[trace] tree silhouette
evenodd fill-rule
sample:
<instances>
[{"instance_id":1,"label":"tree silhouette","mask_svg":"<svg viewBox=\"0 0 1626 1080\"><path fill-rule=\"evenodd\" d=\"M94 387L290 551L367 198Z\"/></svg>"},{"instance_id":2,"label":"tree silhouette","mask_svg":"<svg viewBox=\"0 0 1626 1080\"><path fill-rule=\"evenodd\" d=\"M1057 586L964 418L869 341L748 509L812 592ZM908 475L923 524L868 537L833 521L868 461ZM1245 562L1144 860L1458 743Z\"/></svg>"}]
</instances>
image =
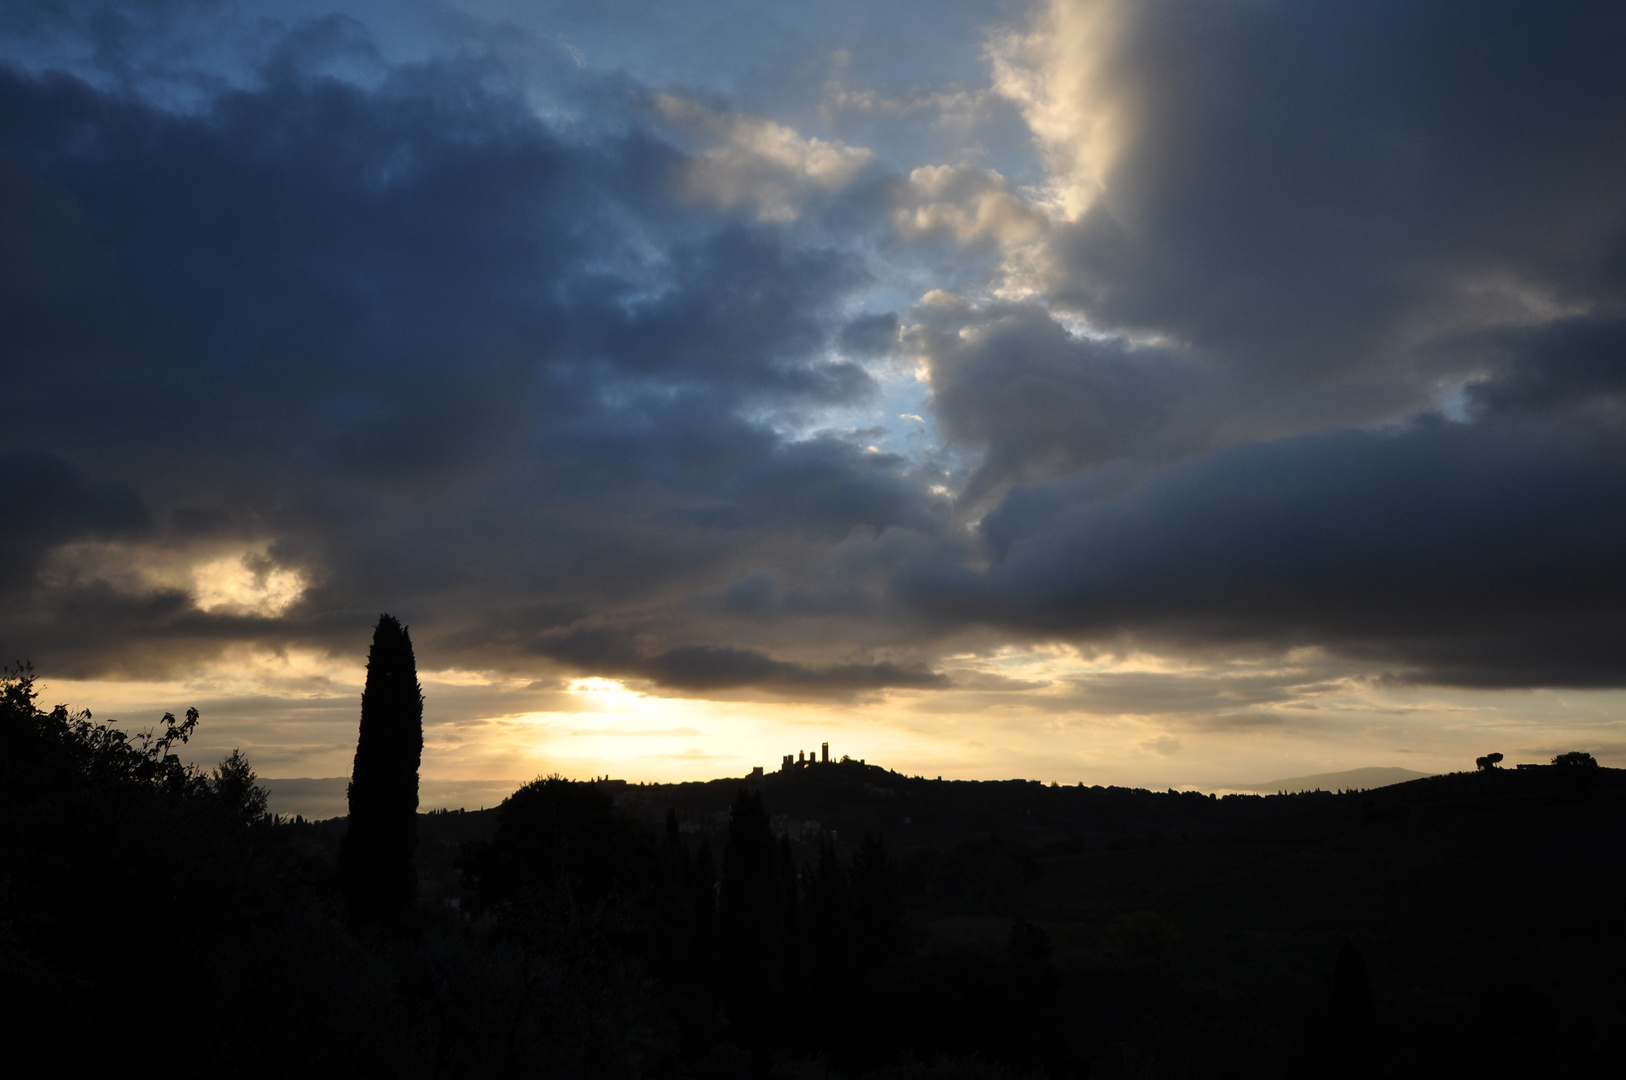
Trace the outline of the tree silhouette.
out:
<instances>
[{"instance_id":1,"label":"tree silhouette","mask_svg":"<svg viewBox=\"0 0 1626 1080\"><path fill-rule=\"evenodd\" d=\"M418 771L421 760L423 699L408 630L387 613L379 618L369 655L356 754L348 791L349 825L339 852L342 885L351 919L356 924L397 925L410 910L416 895L416 874L411 861L417 842Z\"/></svg>"},{"instance_id":2,"label":"tree silhouette","mask_svg":"<svg viewBox=\"0 0 1626 1080\"><path fill-rule=\"evenodd\" d=\"M595 904L615 894L628 898L647 888L656 878L657 855L652 839L637 824L616 814L612 797L590 782L573 782L557 775L524 784L498 807L498 826L491 842L466 848L463 862L468 908L478 913L498 904L529 902L563 884L578 903Z\"/></svg>"},{"instance_id":3,"label":"tree silhouette","mask_svg":"<svg viewBox=\"0 0 1626 1080\"><path fill-rule=\"evenodd\" d=\"M1024 968L1041 969L1049 966L1052 948L1049 938L1042 928L1023 917L1017 917L1012 923L1007 940L1007 953L1014 962Z\"/></svg>"},{"instance_id":4,"label":"tree silhouette","mask_svg":"<svg viewBox=\"0 0 1626 1080\"><path fill-rule=\"evenodd\" d=\"M741 790L733 805L727 843L724 852L717 918L721 995L736 1042L759 1058L769 1050L784 953L784 924L781 867L778 850L760 794Z\"/></svg>"},{"instance_id":5,"label":"tree silhouette","mask_svg":"<svg viewBox=\"0 0 1626 1080\"><path fill-rule=\"evenodd\" d=\"M867 833L852 861L851 885L855 909L855 921L860 959L866 967L904 954L907 948L902 906L898 891L896 869L879 834Z\"/></svg>"},{"instance_id":6,"label":"tree silhouette","mask_svg":"<svg viewBox=\"0 0 1626 1080\"><path fill-rule=\"evenodd\" d=\"M1572 751L1555 756L1552 760L1552 765L1564 767L1597 767L1597 762L1592 754L1579 751Z\"/></svg>"},{"instance_id":7,"label":"tree silhouette","mask_svg":"<svg viewBox=\"0 0 1626 1080\"><path fill-rule=\"evenodd\" d=\"M690 978L697 985L715 991L714 957L716 930L717 881L709 838L703 837L693 860L690 881L690 893L693 918L690 951Z\"/></svg>"},{"instance_id":8,"label":"tree silhouette","mask_svg":"<svg viewBox=\"0 0 1626 1080\"><path fill-rule=\"evenodd\" d=\"M1504 758L1502 753L1496 752L1480 757L1476 759L1476 766L1479 771L1490 771L1495 769Z\"/></svg>"},{"instance_id":9,"label":"tree silhouette","mask_svg":"<svg viewBox=\"0 0 1626 1080\"><path fill-rule=\"evenodd\" d=\"M788 837L781 837L779 843L779 861L783 922L783 950L780 977L780 1016L778 1042L782 1045L797 1043L800 1032L797 1020L806 1013L806 957L804 941L800 875Z\"/></svg>"},{"instance_id":10,"label":"tree silhouette","mask_svg":"<svg viewBox=\"0 0 1626 1080\"><path fill-rule=\"evenodd\" d=\"M807 885L804 917L810 1003L812 1014L820 1031L842 1031L852 1027L848 1013L853 1009L859 984L857 944L853 930L853 911L847 869L842 865L832 841L826 836L821 839L817 865Z\"/></svg>"},{"instance_id":11,"label":"tree silhouette","mask_svg":"<svg viewBox=\"0 0 1626 1080\"><path fill-rule=\"evenodd\" d=\"M1375 1074L1377 1063L1376 1029L1377 1017L1374 997L1362 956L1353 943L1346 939L1337 959L1332 979L1325 996L1322 1016L1321 1051L1323 1056L1317 1070L1323 1075L1341 1077L1363 1077Z\"/></svg>"},{"instance_id":12,"label":"tree silhouette","mask_svg":"<svg viewBox=\"0 0 1626 1080\"><path fill-rule=\"evenodd\" d=\"M1007 953L1013 977L1008 1004L1016 1011L1006 1028L1019 1044L1012 1051L1041 1055L1060 1064L1062 1052L1058 1039L1060 1019L1057 1008L1058 977L1051 960L1052 950L1050 939L1042 928L1023 917L1017 917L1012 923L1007 939ZM1055 1070L1065 1075L1067 1071L1063 1065Z\"/></svg>"},{"instance_id":13,"label":"tree silhouette","mask_svg":"<svg viewBox=\"0 0 1626 1080\"><path fill-rule=\"evenodd\" d=\"M239 749L235 748L214 770L210 779L210 788L227 812L236 820L243 824L252 824L261 820L267 812L268 793L257 784L257 777L247 759Z\"/></svg>"}]
</instances>

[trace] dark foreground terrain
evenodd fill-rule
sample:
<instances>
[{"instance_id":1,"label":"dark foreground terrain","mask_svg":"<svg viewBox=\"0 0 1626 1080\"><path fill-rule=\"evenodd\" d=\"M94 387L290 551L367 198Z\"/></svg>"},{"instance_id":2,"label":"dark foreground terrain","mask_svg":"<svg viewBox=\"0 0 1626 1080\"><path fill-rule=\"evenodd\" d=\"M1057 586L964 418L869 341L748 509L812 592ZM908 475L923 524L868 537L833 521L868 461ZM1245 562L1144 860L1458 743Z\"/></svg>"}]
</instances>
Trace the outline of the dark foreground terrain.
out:
<instances>
[{"instance_id":1,"label":"dark foreground terrain","mask_svg":"<svg viewBox=\"0 0 1626 1080\"><path fill-rule=\"evenodd\" d=\"M1620 920L1626 772L1581 765L1454 774L1364 793L1214 799L1188 794L915 780L853 762L704 785L639 786L540 781L519 790L498 811L420 815L419 910L399 926L349 925L333 862L343 823L269 820L241 761L204 774L180 767L168 742L127 738L84 717L37 709L26 678L9 678L0 705L0 834L6 838L0 893L0 1010L14 1057L45 1053L58 1071L89 1067L181 1075L809 1077L1616 1076L1626 1050L1626 949Z\"/></svg>"}]
</instances>

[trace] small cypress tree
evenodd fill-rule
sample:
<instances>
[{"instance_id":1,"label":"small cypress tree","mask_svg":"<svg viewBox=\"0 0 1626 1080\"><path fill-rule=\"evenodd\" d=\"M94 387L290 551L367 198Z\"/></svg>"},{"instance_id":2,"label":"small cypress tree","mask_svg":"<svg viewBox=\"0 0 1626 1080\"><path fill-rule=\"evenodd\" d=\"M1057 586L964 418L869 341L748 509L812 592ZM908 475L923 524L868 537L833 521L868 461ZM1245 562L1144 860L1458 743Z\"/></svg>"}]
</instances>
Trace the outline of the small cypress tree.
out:
<instances>
[{"instance_id":1,"label":"small cypress tree","mask_svg":"<svg viewBox=\"0 0 1626 1080\"><path fill-rule=\"evenodd\" d=\"M785 941L782 884L777 845L760 794L741 789L732 808L727 844L724 851L716 924L720 965L718 981L734 1042L761 1060L771 1046L775 1010L778 1004Z\"/></svg>"},{"instance_id":2,"label":"small cypress tree","mask_svg":"<svg viewBox=\"0 0 1626 1080\"><path fill-rule=\"evenodd\" d=\"M833 843L827 835L821 838L818 865L808 884L805 908L809 962L815 1007L829 1009L836 1003L850 999L855 992L858 982L857 944L853 928L853 907L846 868L842 866Z\"/></svg>"},{"instance_id":3,"label":"small cypress tree","mask_svg":"<svg viewBox=\"0 0 1626 1080\"><path fill-rule=\"evenodd\" d=\"M907 942L902 907L898 894L896 866L891 859L880 835L866 832L862 844L852 860L850 879L855 909L855 926L861 963L867 967L907 953Z\"/></svg>"},{"instance_id":4,"label":"small cypress tree","mask_svg":"<svg viewBox=\"0 0 1626 1080\"><path fill-rule=\"evenodd\" d=\"M418 770L421 762L423 697L416 673L412 644L407 630L392 615L381 615L369 654L356 755L348 791L349 826L340 849L341 879L350 916L354 924L398 925L410 911L416 894L416 874L411 861L417 842Z\"/></svg>"},{"instance_id":5,"label":"small cypress tree","mask_svg":"<svg viewBox=\"0 0 1626 1080\"><path fill-rule=\"evenodd\" d=\"M716 942L716 898L717 882L709 838L703 836L693 864L691 880L691 901L694 917L690 954L690 980L713 996L717 991L715 954Z\"/></svg>"},{"instance_id":6,"label":"small cypress tree","mask_svg":"<svg viewBox=\"0 0 1626 1080\"><path fill-rule=\"evenodd\" d=\"M783 921L783 953L780 977L780 993L776 1040L782 1046L801 1046L806 1044L806 1033L801 1022L806 1013L806 980L800 876L789 837L781 837L779 844L779 856Z\"/></svg>"}]
</instances>

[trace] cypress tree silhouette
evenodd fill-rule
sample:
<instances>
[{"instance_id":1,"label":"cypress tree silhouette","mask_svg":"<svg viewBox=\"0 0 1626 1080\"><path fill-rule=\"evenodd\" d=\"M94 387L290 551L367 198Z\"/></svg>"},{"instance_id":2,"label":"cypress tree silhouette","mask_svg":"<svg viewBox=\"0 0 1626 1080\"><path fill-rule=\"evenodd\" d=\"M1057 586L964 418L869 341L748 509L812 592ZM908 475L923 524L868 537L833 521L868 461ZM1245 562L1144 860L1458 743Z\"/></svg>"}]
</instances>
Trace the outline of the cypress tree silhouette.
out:
<instances>
[{"instance_id":1,"label":"cypress tree silhouette","mask_svg":"<svg viewBox=\"0 0 1626 1080\"><path fill-rule=\"evenodd\" d=\"M806 1045L805 1033L800 1022L805 1015L806 978L800 876L789 837L781 837L779 844L784 949L781 968L777 1042L781 1045Z\"/></svg>"},{"instance_id":2,"label":"cypress tree silhouette","mask_svg":"<svg viewBox=\"0 0 1626 1080\"><path fill-rule=\"evenodd\" d=\"M1311 1020L1309 1055L1305 1065L1310 1074L1351 1080L1376 1075L1378 1071L1377 1034L1377 1011L1366 968L1360 953L1353 943L1346 939L1338 956L1332 978L1326 991L1318 1014Z\"/></svg>"},{"instance_id":3,"label":"cypress tree silhouette","mask_svg":"<svg viewBox=\"0 0 1626 1080\"><path fill-rule=\"evenodd\" d=\"M340 848L341 881L352 923L397 926L411 910L416 890L416 874L411 861L417 842L418 771L421 760L423 699L408 631L393 616L381 614L369 654L356 755L348 791L349 826Z\"/></svg>"},{"instance_id":4,"label":"cypress tree silhouette","mask_svg":"<svg viewBox=\"0 0 1626 1080\"><path fill-rule=\"evenodd\" d=\"M734 1042L764 1061L772 1040L774 1011L778 1003L785 942L782 884L777 845L760 794L741 790L733 805L727 843L724 851L717 917L717 931L720 961L719 984Z\"/></svg>"},{"instance_id":5,"label":"cypress tree silhouette","mask_svg":"<svg viewBox=\"0 0 1626 1080\"><path fill-rule=\"evenodd\" d=\"M902 907L898 893L896 869L880 835L866 832L859 850L853 857L850 879L855 911L855 926L861 963L870 966L907 953L907 942Z\"/></svg>"},{"instance_id":6,"label":"cypress tree silhouette","mask_svg":"<svg viewBox=\"0 0 1626 1080\"><path fill-rule=\"evenodd\" d=\"M716 936L716 900L717 882L709 838L703 837L694 860L690 880L692 909L694 913L690 950L690 976L693 983L714 996L717 990L715 958Z\"/></svg>"},{"instance_id":7,"label":"cypress tree silhouette","mask_svg":"<svg viewBox=\"0 0 1626 1080\"><path fill-rule=\"evenodd\" d=\"M861 981L857 945L853 929L853 909L846 869L841 863L832 841L826 836L821 838L818 864L808 883L804 913L806 932L810 1014L821 1039L853 1031Z\"/></svg>"}]
</instances>

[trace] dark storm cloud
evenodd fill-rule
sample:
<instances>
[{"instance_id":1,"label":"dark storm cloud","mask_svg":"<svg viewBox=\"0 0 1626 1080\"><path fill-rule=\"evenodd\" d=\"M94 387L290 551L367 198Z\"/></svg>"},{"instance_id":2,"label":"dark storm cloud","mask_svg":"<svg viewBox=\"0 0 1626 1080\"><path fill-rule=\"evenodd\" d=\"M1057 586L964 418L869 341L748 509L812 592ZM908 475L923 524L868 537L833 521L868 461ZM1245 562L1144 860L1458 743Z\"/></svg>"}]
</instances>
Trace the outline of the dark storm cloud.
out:
<instances>
[{"instance_id":1,"label":"dark storm cloud","mask_svg":"<svg viewBox=\"0 0 1626 1080\"><path fill-rule=\"evenodd\" d=\"M942 327L917 327L917 343L930 357L932 408L945 438L980 451L980 461L960 497L972 503L1002 484L1074 472L1129 456L1168 457L1171 436L1182 451L1202 442L1205 434L1188 411L1177 428L1172 422L1182 401L1197 392L1203 380L1201 370L1163 348L1131 348L1119 339L1094 341L1069 334L1044 310L1032 305L992 305L982 310L959 312Z\"/></svg>"},{"instance_id":2,"label":"dark storm cloud","mask_svg":"<svg viewBox=\"0 0 1626 1080\"><path fill-rule=\"evenodd\" d=\"M152 524L138 495L124 485L95 481L61 458L40 451L16 450L0 455L0 475L7 479L9 510L0 517L0 596L32 577L45 553L60 545L75 541L129 539L149 533Z\"/></svg>"},{"instance_id":3,"label":"dark storm cloud","mask_svg":"<svg viewBox=\"0 0 1626 1080\"><path fill-rule=\"evenodd\" d=\"M1626 13L1614 3L1576 3L1558 11L1524 2L1435 1L1355 4L1213 4L1172 2L1126 5L1104 92L1121 103L1130 130L1102 197L1076 225L1060 231L1055 250L1064 267L1054 293L1105 323L1171 335L1239 363L1270 369L1280 380L1310 383L1393 362L1406 337L1465 314L1471 295L1500 283L1566 304L1619 299L1626 223L1626 77L1618 60L1626 35Z\"/></svg>"},{"instance_id":4,"label":"dark storm cloud","mask_svg":"<svg viewBox=\"0 0 1626 1080\"><path fill-rule=\"evenodd\" d=\"M1466 343L1491 361L1503 361L1495 377L1467 387L1467 398L1474 408L1488 415L1515 413L1526 416L1562 414L1578 408L1588 413L1605 412L1597 420L1607 422L1609 412L1617 413L1626 403L1626 319L1618 318L1569 318L1538 327L1490 334Z\"/></svg>"},{"instance_id":5,"label":"dark storm cloud","mask_svg":"<svg viewBox=\"0 0 1626 1080\"><path fill-rule=\"evenodd\" d=\"M751 688L786 697L947 686L936 655L1020 638L1142 643L1174 651L1323 647L1368 673L1470 685L1622 685L1620 541L1626 537L1626 80L1619 6L1198 4L1127 4L1100 71L1124 138L1101 195L1079 220L1040 226L1025 207L1028 301L926 297L902 322L877 297L978 283L1006 249L944 229L914 237L894 228L895 194L913 183L873 162L827 191L778 159L749 162L740 184L772 174L780 220L760 221L754 195L722 200L685 186L707 148L683 145L647 111L660 90L479 27L422 63L386 61L363 25L340 17L222 36L253 61L230 78L189 70L195 9L43 5L0 25L21 61L0 69L0 346L9 402L0 448L28 509L2 525L0 649L66 675L178 672L234 642L317 645L358 656L380 609L410 620L424 664L612 674L696 694ZM244 552L304 575L304 597L277 615L201 610L165 566ZM826 414L890 392L861 364L925 359L940 452L901 457L873 417L837 432ZM114 569L68 557L94 543L126 553Z\"/></svg>"},{"instance_id":6,"label":"dark storm cloud","mask_svg":"<svg viewBox=\"0 0 1626 1080\"><path fill-rule=\"evenodd\" d=\"M921 314L937 415L945 436L981 456L966 493L973 501L1007 482L1038 479L1121 459L1166 463L1231 444L1393 420L1435 407L1453 386L1501 374L1515 330L1578 315L1619 317L1626 294L1626 76L1617 60L1626 43L1626 18L1617 4L1580 4L1555 13L1524 3L1230 4L1058 0L1058 5L1111 9L1097 36L1107 43L1090 101L1052 103L1088 121L1092 110L1108 110L1119 139L1102 191L1079 220L1056 224L1045 244L1044 298L1104 331L1124 332L1138 347L1066 334L1043 306L994 305ZM1559 385L1537 360L1526 376Z\"/></svg>"},{"instance_id":7,"label":"dark storm cloud","mask_svg":"<svg viewBox=\"0 0 1626 1080\"><path fill-rule=\"evenodd\" d=\"M735 477L728 504L702 512L701 517L711 526L785 529L838 541L858 525L879 529L896 526L934 532L946 524L946 504L926 496L919 481L911 476L904 459L827 437L808 440L784 448Z\"/></svg>"},{"instance_id":8,"label":"dark storm cloud","mask_svg":"<svg viewBox=\"0 0 1626 1080\"><path fill-rule=\"evenodd\" d=\"M662 684L680 689L701 691L746 685L805 692L835 691L839 692L890 687L942 687L949 684L946 677L920 667L888 663L846 664L817 668L774 660L759 651L745 649L694 646L672 649L649 660L641 670Z\"/></svg>"},{"instance_id":9,"label":"dark storm cloud","mask_svg":"<svg viewBox=\"0 0 1626 1080\"><path fill-rule=\"evenodd\" d=\"M4 191L17 196L1 230L7 285L0 308L13 412L2 440L40 491L40 511L7 570L28 577L44 548L83 536L126 535L149 507L154 544L272 540L271 558L305 572L310 591L279 619L201 613L174 586L114 587L97 578L37 585L28 613L4 620L5 645L73 673L189 662L233 638L347 647L380 607L421 614L422 648L444 640L441 661L537 655L528 641L595 616L679 599L710 576L725 585L761 533L840 537L856 525L932 524L942 517L897 459L828 439L787 444L770 416L860 400L875 388L862 367L825 357L844 297L869 279L855 256L779 226L706 210L680 197L675 179L684 154L648 132L637 95L599 87L591 120L559 126L540 119L497 60L465 57L416 65L384 65L356 23L327 19L275 37L247 85L215 88L204 108L174 112L125 87L106 88L61 74L0 70ZM703 682L866 687L925 678L911 668L718 661L730 651L693 653ZM639 664L670 684L693 633L638 617ZM328 76L346 64L368 68L363 84Z\"/></svg>"},{"instance_id":10,"label":"dark storm cloud","mask_svg":"<svg viewBox=\"0 0 1626 1080\"><path fill-rule=\"evenodd\" d=\"M889 687L938 688L948 686L949 679L920 665L877 661L814 665L778 660L759 649L727 646L685 645L652 654L640 654L626 635L595 628L574 630L543 640L538 649L541 654L607 675L645 679L664 687L695 693L748 687L792 695L839 696Z\"/></svg>"},{"instance_id":11,"label":"dark storm cloud","mask_svg":"<svg viewBox=\"0 0 1626 1080\"><path fill-rule=\"evenodd\" d=\"M897 587L913 602L954 620L972 618L1033 636L1119 637L1177 647L1225 645L1284 649L1315 644L1407 679L1473 685L1626 685L1618 628L1626 602L1626 573L1618 554L1626 528L1626 439L1617 427L1534 425L1513 420L1466 425L1426 418L1397 431L1338 433L1236 447L1169 470L1136 491L1092 502L1071 493L1017 492L985 522L1004 554L986 573L952 570L908 576Z\"/></svg>"}]
</instances>

